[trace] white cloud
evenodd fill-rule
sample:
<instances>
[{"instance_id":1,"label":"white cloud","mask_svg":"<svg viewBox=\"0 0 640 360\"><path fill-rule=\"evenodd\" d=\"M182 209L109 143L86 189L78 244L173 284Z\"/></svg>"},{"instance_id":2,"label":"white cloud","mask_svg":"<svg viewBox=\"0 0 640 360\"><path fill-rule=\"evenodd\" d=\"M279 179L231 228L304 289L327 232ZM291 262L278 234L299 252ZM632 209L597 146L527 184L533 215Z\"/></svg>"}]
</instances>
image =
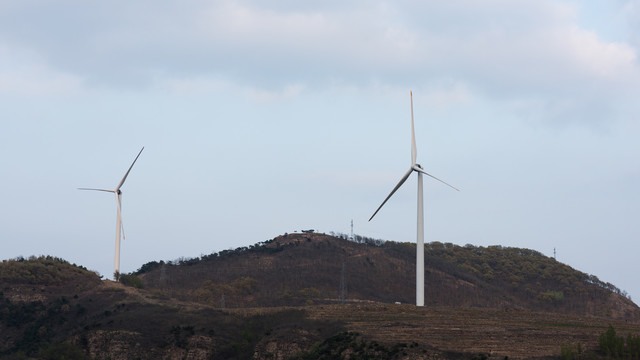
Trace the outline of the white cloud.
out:
<instances>
[{"instance_id":1,"label":"white cloud","mask_svg":"<svg viewBox=\"0 0 640 360\"><path fill-rule=\"evenodd\" d=\"M431 81L423 86L414 89L419 96L414 99L415 103L423 103L427 108L444 110L472 104L476 99L476 95L467 82L450 79L444 79L437 81ZM389 92L398 93L401 89L394 89Z\"/></svg>"},{"instance_id":2,"label":"white cloud","mask_svg":"<svg viewBox=\"0 0 640 360\"><path fill-rule=\"evenodd\" d=\"M389 5L336 13L331 11L292 12L263 9L257 6L232 4L213 7L199 17L200 28L212 45L228 56L228 64L221 56L214 65L250 75L258 86L273 82L283 84L294 82L315 86L325 84L327 79L336 79L344 83L369 84L373 82L409 85L416 82L434 84L446 79L474 83L475 88L515 95L522 93L572 92L576 87L585 89L575 82L604 82L611 86L622 83L634 83L638 76L635 48L623 43L609 43L602 40L594 32L578 28L576 22L577 10L567 5L546 1L514 4L500 1L487 4L456 2L457 6L393 7L388 15ZM424 15L424 23L445 15L455 16L454 11L464 19L477 14L477 19L468 24L454 21L455 25L427 26L403 22L403 17Z\"/></svg>"},{"instance_id":3,"label":"white cloud","mask_svg":"<svg viewBox=\"0 0 640 360\"><path fill-rule=\"evenodd\" d=\"M578 7L571 4L549 0L515 2L498 0L483 2L460 0L449 2L412 3L406 2L350 2L325 5L296 5L290 2L267 4L249 1L227 2L190 1L179 6L163 3L150 2L127 5L127 11L119 11L103 5L85 6L79 14L66 16L70 25L34 33L12 30L10 22L0 28L16 42L41 54L48 68L61 77L51 82L72 86L77 79L85 79L87 84L120 88L148 86L162 83L178 92L209 91L221 83L251 89L253 98L269 99L293 96L303 88L391 86L405 88L426 87L436 103L462 102L479 95L510 99L519 98L556 99L569 96L568 102L590 101L598 97L606 99L636 90L640 79L636 51L630 44L603 41L595 32L578 27ZM69 30L81 26L82 36L68 37ZM25 8L30 15L53 9ZM58 47L49 46L52 37L63 44ZM625 9L631 13L637 6L629 1ZM92 20L80 20L86 15Z\"/></svg>"},{"instance_id":4,"label":"white cloud","mask_svg":"<svg viewBox=\"0 0 640 360\"><path fill-rule=\"evenodd\" d=\"M266 71L258 76L270 77L270 70L277 76L290 77L289 81L297 81L299 76L307 81L316 82L318 78L335 77L353 78L365 71L383 70L387 66L402 65L408 63L412 56L414 42L413 35L401 27L387 26L383 14L365 8L352 12L313 11L309 12L283 11L279 12L250 5L226 4L212 7L197 17L199 36L204 36L210 45L210 50L220 53L220 57L226 56L228 61ZM232 65L220 59L219 64L223 66ZM284 73L281 68L287 69Z\"/></svg>"},{"instance_id":5,"label":"white cloud","mask_svg":"<svg viewBox=\"0 0 640 360\"><path fill-rule=\"evenodd\" d=\"M563 52L567 57L567 68L575 66L585 76L605 81L633 81L638 75L637 55L633 47L623 43L609 43L601 41L596 33L573 27L561 29L549 35L549 40L556 39L555 43L556 47L551 49L562 56Z\"/></svg>"},{"instance_id":6,"label":"white cloud","mask_svg":"<svg viewBox=\"0 0 640 360\"><path fill-rule=\"evenodd\" d=\"M217 81L202 77L195 78L159 79L156 86L162 90L175 94L198 94L207 93L224 88L229 85Z\"/></svg>"},{"instance_id":7,"label":"white cloud","mask_svg":"<svg viewBox=\"0 0 640 360\"><path fill-rule=\"evenodd\" d=\"M304 86L300 84L286 85L281 91L269 91L258 89L249 89L249 93L250 97L257 101L264 102L272 101L276 100L289 99L295 97L300 94L304 87Z\"/></svg>"},{"instance_id":8,"label":"white cloud","mask_svg":"<svg viewBox=\"0 0 640 360\"><path fill-rule=\"evenodd\" d=\"M21 95L51 96L64 95L80 91L83 83L81 78L75 75L57 71L51 68L35 55L0 45L0 94Z\"/></svg>"},{"instance_id":9,"label":"white cloud","mask_svg":"<svg viewBox=\"0 0 640 360\"><path fill-rule=\"evenodd\" d=\"M619 14L619 22L623 24L626 33L630 43L634 45L636 49L640 49L640 0L618 0L617 2L621 8Z\"/></svg>"},{"instance_id":10,"label":"white cloud","mask_svg":"<svg viewBox=\"0 0 640 360\"><path fill-rule=\"evenodd\" d=\"M290 84L278 89L268 90L261 88L247 86L243 86L227 81L213 79L208 77L200 76L201 77L189 78L159 79L156 83L156 88L162 91L177 95L188 95L209 94L219 92L229 92L237 94L242 94L256 102L268 102L291 99L299 95L304 89L303 84Z\"/></svg>"}]
</instances>

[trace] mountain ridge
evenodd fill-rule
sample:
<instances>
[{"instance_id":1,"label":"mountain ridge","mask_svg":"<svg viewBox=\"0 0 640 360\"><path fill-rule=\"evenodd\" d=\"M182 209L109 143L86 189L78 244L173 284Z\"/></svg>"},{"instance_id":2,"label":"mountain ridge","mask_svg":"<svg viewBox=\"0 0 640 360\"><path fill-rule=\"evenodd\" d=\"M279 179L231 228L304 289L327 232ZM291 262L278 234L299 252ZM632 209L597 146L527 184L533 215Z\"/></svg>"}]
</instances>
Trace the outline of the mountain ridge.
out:
<instances>
[{"instance_id":1,"label":"mountain ridge","mask_svg":"<svg viewBox=\"0 0 640 360\"><path fill-rule=\"evenodd\" d=\"M145 288L181 299L228 307L267 306L286 306L340 302L342 295L351 300L410 304L415 302L415 244L368 239L358 242L320 233L295 233L284 235L253 245L203 256L197 259L182 259L174 263L154 262L145 264L134 274L142 279ZM425 306L454 306L514 308L581 315L604 316L636 322L640 321L640 308L613 285L601 281L595 276L583 273L533 250L499 246L479 247L467 244L463 246L434 242L425 244ZM345 283L345 289L341 290L341 281Z\"/></svg>"},{"instance_id":2,"label":"mountain ridge","mask_svg":"<svg viewBox=\"0 0 640 360\"><path fill-rule=\"evenodd\" d=\"M612 286L534 251L525 249L432 243L426 247L427 307L413 306L415 284L411 274L416 245L364 239L361 243L315 233L280 236L251 246L169 263L155 262L144 264L137 273L122 274L119 282L101 280L98 274L61 259L47 256L3 260L0 265L0 359L157 359L314 359L318 358L417 359L460 359L496 357L557 359L564 350L594 358L604 358L597 338L612 324L624 337L639 334L638 307Z\"/></svg>"}]
</instances>

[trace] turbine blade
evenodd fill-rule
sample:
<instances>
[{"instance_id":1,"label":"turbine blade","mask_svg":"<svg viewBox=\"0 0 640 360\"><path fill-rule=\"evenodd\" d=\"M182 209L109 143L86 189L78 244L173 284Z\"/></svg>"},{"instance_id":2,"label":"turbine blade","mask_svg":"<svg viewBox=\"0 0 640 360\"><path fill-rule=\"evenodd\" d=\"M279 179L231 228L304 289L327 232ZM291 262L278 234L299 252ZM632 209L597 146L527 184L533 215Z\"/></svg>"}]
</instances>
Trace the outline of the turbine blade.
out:
<instances>
[{"instance_id":1,"label":"turbine blade","mask_svg":"<svg viewBox=\"0 0 640 360\"><path fill-rule=\"evenodd\" d=\"M414 125L413 105L412 96L412 91L410 91L411 99L411 149L412 163L412 167L416 164L417 158L417 152L415 136Z\"/></svg>"},{"instance_id":2,"label":"turbine blade","mask_svg":"<svg viewBox=\"0 0 640 360\"><path fill-rule=\"evenodd\" d=\"M115 193L116 190L101 189L91 188L78 188L78 190L86 190L99 191L110 192Z\"/></svg>"},{"instance_id":3,"label":"turbine blade","mask_svg":"<svg viewBox=\"0 0 640 360\"><path fill-rule=\"evenodd\" d=\"M144 147L143 146L139 153L136 157L131 165L118 185L115 190L119 190L120 188L124 183L129 173L140 155L144 149Z\"/></svg>"},{"instance_id":4,"label":"turbine blade","mask_svg":"<svg viewBox=\"0 0 640 360\"><path fill-rule=\"evenodd\" d=\"M414 169L410 168L407 173L406 173L395 187L374 213L369 220L370 222L373 218L393 194L398 190L411 174Z\"/></svg>"},{"instance_id":5,"label":"turbine blade","mask_svg":"<svg viewBox=\"0 0 640 360\"><path fill-rule=\"evenodd\" d=\"M434 176L426 172L422 169L417 166L413 166L412 169L413 170L417 171L426 175L448 186L452 188L457 191L461 191L459 189Z\"/></svg>"}]
</instances>

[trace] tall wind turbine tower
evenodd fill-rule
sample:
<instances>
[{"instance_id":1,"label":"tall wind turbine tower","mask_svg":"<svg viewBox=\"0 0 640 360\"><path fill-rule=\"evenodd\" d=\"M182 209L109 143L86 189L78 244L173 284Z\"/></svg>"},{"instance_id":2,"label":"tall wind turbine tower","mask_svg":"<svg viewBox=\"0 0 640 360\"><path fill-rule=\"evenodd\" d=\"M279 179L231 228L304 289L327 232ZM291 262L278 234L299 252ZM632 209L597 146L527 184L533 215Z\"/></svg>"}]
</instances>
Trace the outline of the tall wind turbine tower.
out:
<instances>
[{"instance_id":1,"label":"tall wind turbine tower","mask_svg":"<svg viewBox=\"0 0 640 360\"><path fill-rule=\"evenodd\" d=\"M117 211L116 226L115 258L114 263L114 280L118 280L120 264L120 242L121 234L124 240L124 231L123 227L121 214L122 200L122 192L120 189L123 185L132 168L140 155L144 149L144 146L142 148L125 174L115 189L111 190L107 189L85 188L77 188L80 190L88 190L108 192L114 193L116 198Z\"/></svg>"},{"instance_id":2,"label":"tall wind turbine tower","mask_svg":"<svg viewBox=\"0 0 640 360\"><path fill-rule=\"evenodd\" d=\"M353 219L351 219L351 224L350 239L348 240L355 241L354 233L353 228Z\"/></svg>"},{"instance_id":3,"label":"tall wind turbine tower","mask_svg":"<svg viewBox=\"0 0 640 360\"><path fill-rule=\"evenodd\" d=\"M414 126L413 106L412 97L412 92L410 92L411 100L411 166L395 187L374 213L369 220L370 222L373 218L389 199L402 185L414 171L417 172L418 179L417 200L417 237L416 260L416 306L424 306L424 226L423 203L423 174L428 176L458 191L458 189L447 183L424 171L421 165L416 163L417 155Z\"/></svg>"}]
</instances>

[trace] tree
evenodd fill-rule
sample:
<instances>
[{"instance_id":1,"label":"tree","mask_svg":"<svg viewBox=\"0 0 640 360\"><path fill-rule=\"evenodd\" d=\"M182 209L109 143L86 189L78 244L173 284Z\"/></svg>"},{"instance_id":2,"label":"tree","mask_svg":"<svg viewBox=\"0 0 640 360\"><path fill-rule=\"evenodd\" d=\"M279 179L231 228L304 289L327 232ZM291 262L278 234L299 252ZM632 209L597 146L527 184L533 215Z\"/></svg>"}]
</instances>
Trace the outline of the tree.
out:
<instances>
[{"instance_id":1,"label":"tree","mask_svg":"<svg viewBox=\"0 0 640 360\"><path fill-rule=\"evenodd\" d=\"M621 357L624 353L624 337L617 337L615 329L610 324L606 332L600 335L599 340L599 344L600 350L608 356L614 357L616 358Z\"/></svg>"}]
</instances>

